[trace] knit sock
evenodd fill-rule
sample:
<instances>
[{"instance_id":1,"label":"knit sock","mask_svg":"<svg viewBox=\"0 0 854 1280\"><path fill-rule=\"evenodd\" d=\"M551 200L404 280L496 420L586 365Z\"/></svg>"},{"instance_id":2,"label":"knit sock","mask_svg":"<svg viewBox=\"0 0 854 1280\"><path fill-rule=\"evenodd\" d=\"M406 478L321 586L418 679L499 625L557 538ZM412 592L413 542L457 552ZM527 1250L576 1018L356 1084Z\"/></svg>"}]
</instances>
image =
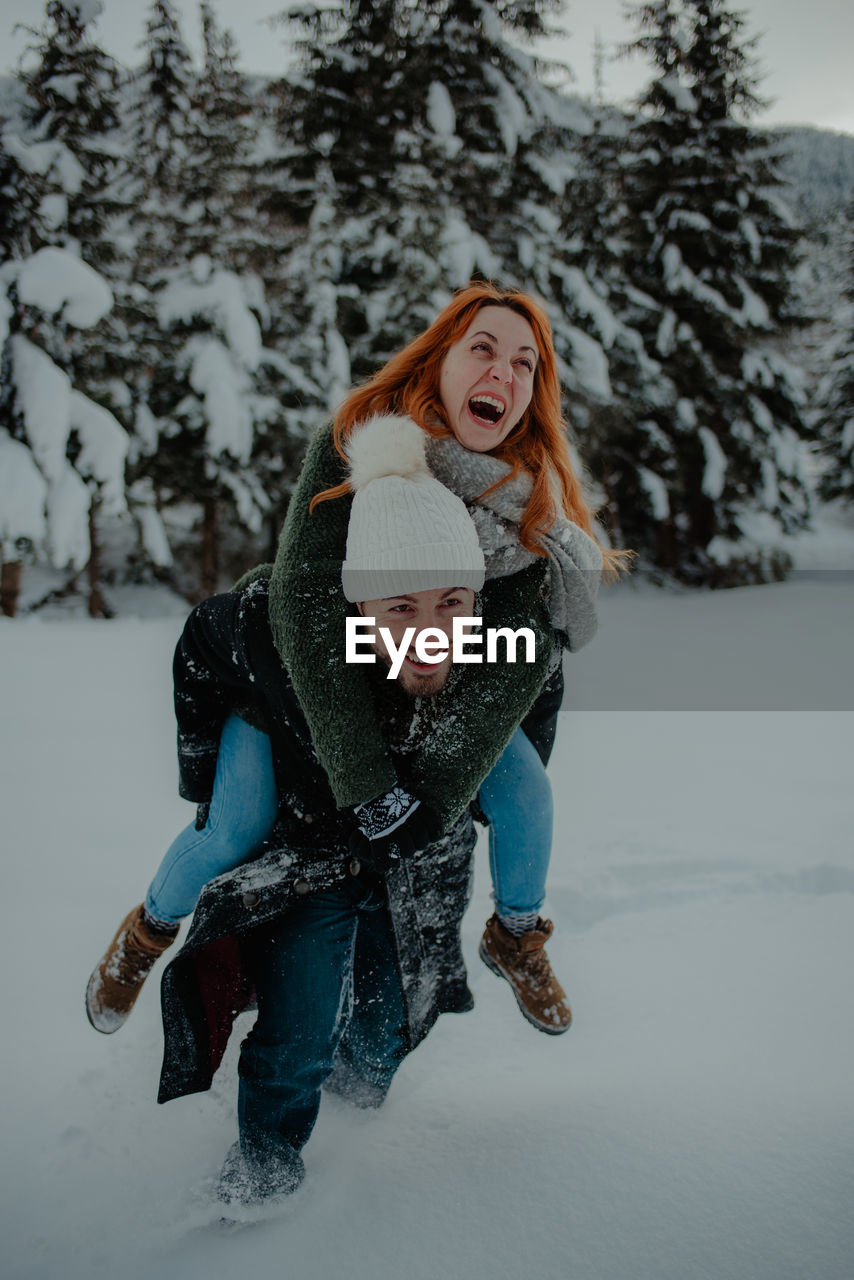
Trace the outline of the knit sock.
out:
<instances>
[{"instance_id":1,"label":"knit sock","mask_svg":"<svg viewBox=\"0 0 854 1280\"><path fill-rule=\"evenodd\" d=\"M539 918L538 911L534 910L523 914L498 915L498 919L505 929L515 937L519 937L535 929Z\"/></svg>"},{"instance_id":2,"label":"knit sock","mask_svg":"<svg viewBox=\"0 0 854 1280\"><path fill-rule=\"evenodd\" d=\"M180 923L169 923L158 920L149 915L147 911L143 908L143 920L147 928L151 933L167 935L175 937L180 928Z\"/></svg>"}]
</instances>

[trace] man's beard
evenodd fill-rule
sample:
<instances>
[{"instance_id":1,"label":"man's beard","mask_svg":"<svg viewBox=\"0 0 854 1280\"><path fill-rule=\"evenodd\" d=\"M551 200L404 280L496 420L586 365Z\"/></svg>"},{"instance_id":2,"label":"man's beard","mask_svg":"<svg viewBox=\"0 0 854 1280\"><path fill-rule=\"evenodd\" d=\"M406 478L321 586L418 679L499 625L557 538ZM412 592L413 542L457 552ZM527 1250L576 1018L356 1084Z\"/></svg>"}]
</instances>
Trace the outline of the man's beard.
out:
<instances>
[{"instance_id":1,"label":"man's beard","mask_svg":"<svg viewBox=\"0 0 854 1280\"><path fill-rule=\"evenodd\" d=\"M409 672L406 679L403 679L405 668L401 672L397 682L409 698L414 699L421 697L432 697L439 693L444 687L447 681L448 673L447 667L442 666L440 670L432 674L414 677Z\"/></svg>"},{"instance_id":2,"label":"man's beard","mask_svg":"<svg viewBox=\"0 0 854 1280\"><path fill-rule=\"evenodd\" d=\"M429 675L414 675L411 669L407 668L405 659L404 664L395 680L395 684L404 692L407 697L413 700L423 697L432 697L439 693L444 687L447 682L450 671L450 664L446 662L437 664L438 668L435 672ZM388 669L391 665L391 658L378 647L375 651L381 663Z\"/></svg>"}]
</instances>

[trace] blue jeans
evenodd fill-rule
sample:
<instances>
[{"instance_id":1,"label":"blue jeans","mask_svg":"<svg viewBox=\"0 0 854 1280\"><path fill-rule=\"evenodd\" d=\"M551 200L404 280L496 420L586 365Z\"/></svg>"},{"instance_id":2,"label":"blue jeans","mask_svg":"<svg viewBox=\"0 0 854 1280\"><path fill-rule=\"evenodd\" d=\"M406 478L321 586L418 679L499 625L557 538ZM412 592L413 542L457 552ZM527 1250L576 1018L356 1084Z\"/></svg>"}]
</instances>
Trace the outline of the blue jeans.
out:
<instances>
[{"instance_id":1,"label":"blue jeans","mask_svg":"<svg viewBox=\"0 0 854 1280\"><path fill-rule=\"evenodd\" d=\"M145 910L154 920L175 924L194 910L202 888L210 880L244 863L273 829L278 802L269 737L232 714L225 723L220 744L214 788L206 826L200 831L191 823L170 846L146 895ZM525 914L539 909L544 899L552 839L552 796L549 780L539 756L522 730L518 728L502 756L481 787L478 798L489 824L490 864L497 912L502 915Z\"/></svg>"},{"instance_id":2,"label":"blue jeans","mask_svg":"<svg viewBox=\"0 0 854 1280\"><path fill-rule=\"evenodd\" d=\"M232 714L226 721L221 735L213 793L205 826L200 830L192 823L175 839L164 857L145 898L145 910L150 917L164 923L176 923L194 910L203 887L212 879L244 863L272 831L278 808L278 798L269 736Z\"/></svg>"},{"instance_id":3,"label":"blue jeans","mask_svg":"<svg viewBox=\"0 0 854 1280\"><path fill-rule=\"evenodd\" d=\"M493 892L497 913L502 916L523 915L539 910L545 897L553 828L553 803L550 783L539 755L520 727L491 772L481 785L477 799L489 824L489 847Z\"/></svg>"},{"instance_id":4,"label":"blue jeans","mask_svg":"<svg viewBox=\"0 0 854 1280\"><path fill-rule=\"evenodd\" d=\"M363 1101L366 1089L373 1106L383 1099L406 1048L406 1016L397 968L392 930L383 890L363 876L349 877L345 884L306 897L271 925L252 935L250 956L258 1004L258 1020L240 1047L238 1116L243 1154L259 1161L292 1164L312 1132L320 1104L321 1088L335 1067L336 1090Z\"/></svg>"}]
</instances>

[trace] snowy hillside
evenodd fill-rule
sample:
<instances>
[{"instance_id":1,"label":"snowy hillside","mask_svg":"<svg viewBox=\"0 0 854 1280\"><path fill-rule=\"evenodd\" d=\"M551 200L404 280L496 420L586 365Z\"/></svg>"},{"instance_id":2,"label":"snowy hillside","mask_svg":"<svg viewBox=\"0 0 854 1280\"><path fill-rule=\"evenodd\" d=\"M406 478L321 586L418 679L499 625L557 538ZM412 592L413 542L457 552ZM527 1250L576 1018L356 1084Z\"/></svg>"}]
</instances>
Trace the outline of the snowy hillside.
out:
<instances>
[{"instance_id":1,"label":"snowy hillside","mask_svg":"<svg viewBox=\"0 0 854 1280\"><path fill-rule=\"evenodd\" d=\"M784 145L783 173L792 186L789 195L793 207L803 216L816 221L845 209L854 196L854 136L805 127L795 127L780 130Z\"/></svg>"},{"instance_id":2,"label":"snowy hillside","mask_svg":"<svg viewBox=\"0 0 854 1280\"><path fill-rule=\"evenodd\" d=\"M574 1002L576 1025L559 1040L539 1035L519 1017L508 990L479 964L475 947L490 906L484 848L463 939L477 1006L471 1015L444 1018L401 1070L385 1108L372 1116L327 1099L307 1151L308 1181L280 1213L239 1234L221 1234L202 1192L235 1135L236 1049L234 1043L210 1094L156 1106L161 1049L157 982L149 983L128 1026L111 1040L93 1033L83 1015L84 981L120 917L136 901L189 807L176 797L169 664L180 620L0 620L0 705L3 709L0 809L7 866L2 910L5 1100L1 1135L3 1272L11 1280L141 1280L168 1273L196 1280L242 1275L364 1280L505 1280L525 1274L596 1280L850 1280L854 1267L851 1191L854 1172L854 1013L849 986L854 948L850 662L854 599L850 577L834 574L724 593L670 594L628 588L605 595L601 636L568 670L573 711L563 713L552 769L559 818L549 900L557 928L549 953ZM731 699L682 697L700 670Z\"/></svg>"}]
</instances>

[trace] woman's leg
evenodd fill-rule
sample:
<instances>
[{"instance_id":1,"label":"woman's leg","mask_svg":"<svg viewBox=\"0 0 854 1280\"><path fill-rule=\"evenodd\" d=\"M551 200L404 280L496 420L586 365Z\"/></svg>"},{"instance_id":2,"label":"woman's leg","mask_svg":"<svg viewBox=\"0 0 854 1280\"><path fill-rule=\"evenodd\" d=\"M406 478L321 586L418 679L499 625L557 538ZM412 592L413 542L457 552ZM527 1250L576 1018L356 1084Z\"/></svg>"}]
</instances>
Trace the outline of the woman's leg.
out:
<instances>
[{"instance_id":1,"label":"woman's leg","mask_svg":"<svg viewBox=\"0 0 854 1280\"><path fill-rule=\"evenodd\" d=\"M497 913L488 922L478 952L486 965L510 984L522 1014L538 1029L552 1035L563 1034L572 1022L571 1010L564 991L553 972L544 948L554 926L538 916L544 897L551 846L553 811L551 789L540 756L520 728L479 792L479 803L490 824L490 860Z\"/></svg>"},{"instance_id":2,"label":"woman's leg","mask_svg":"<svg viewBox=\"0 0 854 1280\"><path fill-rule=\"evenodd\" d=\"M551 851L553 828L553 803L550 783L539 755L521 728L516 732L498 762L480 788L478 800L489 823L490 864L497 915L508 926L515 919L527 922L527 928L533 928L546 894L546 881Z\"/></svg>"},{"instance_id":3,"label":"woman's leg","mask_svg":"<svg viewBox=\"0 0 854 1280\"><path fill-rule=\"evenodd\" d=\"M90 977L86 994L87 1016L94 1029L110 1035L125 1023L155 962L173 942L181 919L193 910L205 883L244 862L272 830L277 812L277 795L269 737L233 715L224 724L219 749L213 794L206 822L200 830L192 823L175 840L163 860L144 902L127 915Z\"/></svg>"},{"instance_id":4,"label":"woman's leg","mask_svg":"<svg viewBox=\"0 0 854 1280\"><path fill-rule=\"evenodd\" d=\"M562 664L547 678L531 710L522 722L521 727L535 748L544 765L548 765L555 739L559 714L564 694L564 680Z\"/></svg>"},{"instance_id":5,"label":"woman's leg","mask_svg":"<svg viewBox=\"0 0 854 1280\"><path fill-rule=\"evenodd\" d=\"M276 817L278 801L269 736L232 714L225 723L220 742L214 787L206 822L201 831L192 823L177 837L167 852L149 888L144 905L146 917L161 924L174 925L193 910L203 887L209 881L246 861L255 849L271 833Z\"/></svg>"}]
</instances>

